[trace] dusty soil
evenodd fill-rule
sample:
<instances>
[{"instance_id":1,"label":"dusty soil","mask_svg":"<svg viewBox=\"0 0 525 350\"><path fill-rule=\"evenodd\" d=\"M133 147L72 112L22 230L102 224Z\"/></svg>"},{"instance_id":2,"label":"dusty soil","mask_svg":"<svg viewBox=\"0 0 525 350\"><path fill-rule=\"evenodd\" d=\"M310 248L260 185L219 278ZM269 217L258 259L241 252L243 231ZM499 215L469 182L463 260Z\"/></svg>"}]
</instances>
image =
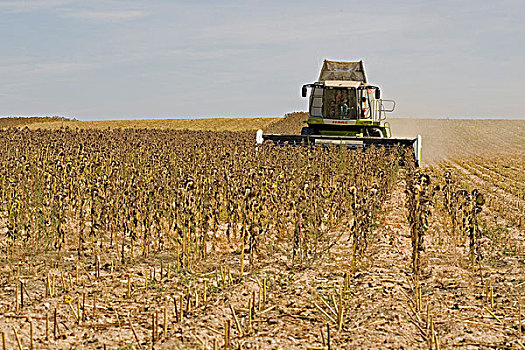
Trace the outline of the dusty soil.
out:
<instances>
[{"instance_id":1,"label":"dusty soil","mask_svg":"<svg viewBox=\"0 0 525 350\"><path fill-rule=\"evenodd\" d=\"M525 155L525 120L465 119L435 119L401 118L390 118L389 120L394 137L413 137L418 134L422 135L423 143L423 159L426 165L430 165L445 159L465 158L484 155L488 157L501 156L510 156L518 154Z\"/></svg>"},{"instance_id":2,"label":"dusty soil","mask_svg":"<svg viewBox=\"0 0 525 350\"><path fill-rule=\"evenodd\" d=\"M30 326L32 322L34 347L43 349L140 348L150 347L155 328L156 349L223 347L225 343L225 328L230 327L230 343L232 348L291 349L328 349L328 327L331 349L355 348L394 349L429 348L430 328L428 320L432 319L437 341L441 348L519 348L524 342L524 334L520 332L519 312L525 290L525 237L522 228L510 224L503 218L494 219L490 211L483 213L483 226L495 236L484 238L484 260L474 268L468 258L466 240L449 231L448 223L435 207L436 217L426 235L423 255L422 292L419 310L411 269L411 245L404 201L405 185L401 175L395 190L385 204L386 213L375 229L366 255L356 263L350 258L352 254L345 228L334 234L339 238L333 248L311 266L303 270L290 270L274 260L261 259L248 269L242 281L234 267L239 265L239 256L231 253L225 238L224 250L188 274L176 274L168 269L170 257L156 256L137 261L132 265L120 264L117 257L102 256L98 274L95 261L86 261L72 252L56 256L29 257L21 264L6 263L2 265L0 301L0 329L5 333L8 348L16 348L15 329L23 347L30 348ZM15 294L21 280L24 284L24 305L15 313ZM46 296L45 284L47 275L53 276L55 297ZM342 330L338 330L338 310L341 304L343 312ZM183 303L182 323L178 318L181 296ZM189 280L194 287L189 290L180 288ZM57 313L57 330L55 334L54 309ZM164 328L164 310L166 310L166 328ZM49 337L46 341L46 317ZM203 294L206 280L206 302ZM439 167L434 176L439 176Z\"/></svg>"},{"instance_id":3,"label":"dusty soil","mask_svg":"<svg viewBox=\"0 0 525 350\"><path fill-rule=\"evenodd\" d=\"M0 330L5 336L7 349L17 349L17 335L23 348L42 349L137 349L144 348L169 349L222 348L228 338L232 348L255 349L410 349L414 348L525 349L525 217L522 179L525 161L524 122L502 121L451 121L421 120L412 123L394 119L391 123L395 134L403 137L422 132L426 147L427 167L423 170L430 174L433 185L440 185L445 171L452 171L467 190L477 189L484 193L487 201L480 215L481 239L483 258L474 266L468 257L468 243L465 237L454 231L439 203L434 206L429 228L425 235L420 297L416 292L411 266L411 239L405 204L405 181L401 173L395 189L384 204L386 215L377 222L365 256L353 262L346 226L331 234L337 238L336 244L312 265L302 270L291 270L278 259L266 259L263 255L247 267L242 279L238 271L240 256L231 248L240 242L229 242L222 231L223 248L185 273L177 271L170 255L156 255L122 264L118 256L102 253L99 261L79 256L73 250L58 255L36 256L29 254L16 260L1 260L0 273ZM289 130L298 124L288 123L292 126L273 125L274 130ZM464 164L474 154L483 156ZM501 166L493 166L496 158ZM224 336L229 327L230 337ZM342 323L338 318L342 309Z\"/></svg>"}]
</instances>

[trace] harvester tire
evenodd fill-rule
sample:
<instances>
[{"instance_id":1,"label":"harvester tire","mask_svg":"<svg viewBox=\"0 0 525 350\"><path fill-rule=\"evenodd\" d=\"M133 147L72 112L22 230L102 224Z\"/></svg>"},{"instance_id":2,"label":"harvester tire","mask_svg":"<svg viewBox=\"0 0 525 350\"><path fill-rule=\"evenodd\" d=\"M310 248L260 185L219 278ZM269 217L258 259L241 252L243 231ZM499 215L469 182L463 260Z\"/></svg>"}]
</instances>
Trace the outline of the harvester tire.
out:
<instances>
[{"instance_id":1,"label":"harvester tire","mask_svg":"<svg viewBox=\"0 0 525 350\"><path fill-rule=\"evenodd\" d=\"M301 131L301 135L306 136L314 135L315 133L315 129L307 127L303 127Z\"/></svg>"}]
</instances>

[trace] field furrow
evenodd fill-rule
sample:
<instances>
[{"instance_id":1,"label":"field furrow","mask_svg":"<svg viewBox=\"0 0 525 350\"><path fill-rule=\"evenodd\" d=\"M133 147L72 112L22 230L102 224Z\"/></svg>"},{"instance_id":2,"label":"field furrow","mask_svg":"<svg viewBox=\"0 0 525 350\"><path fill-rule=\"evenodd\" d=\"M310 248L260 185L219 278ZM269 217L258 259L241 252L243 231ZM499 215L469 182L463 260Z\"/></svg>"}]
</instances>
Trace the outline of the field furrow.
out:
<instances>
[{"instance_id":1,"label":"field furrow","mask_svg":"<svg viewBox=\"0 0 525 350\"><path fill-rule=\"evenodd\" d=\"M33 120L29 128L0 129L0 332L8 348L37 349L396 349L463 349L522 348L525 343L525 242L523 123L518 121L424 120L393 120L405 128L407 138L422 133L428 162L418 169L404 151L379 149L353 150L335 147L276 147L272 144L254 145L254 129L261 127L276 133L299 133L306 113L293 113L283 119L219 120L212 126L209 120L112 122L110 128L103 122L83 122L53 119L48 124ZM5 125L20 125L20 119Z\"/></svg>"},{"instance_id":2,"label":"field furrow","mask_svg":"<svg viewBox=\"0 0 525 350\"><path fill-rule=\"evenodd\" d=\"M523 202L519 198L496 186L491 182L484 181L483 179L469 170L468 166L465 166L459 162L448 162L446 167L454 169L457 173L458 178L468 187L472 190L476 188L484 193L487 198L487 206L491 209L491 213L496 216L495 219L496 221L498 216L504 218L510 226L522 227L524 216Z\"/></svg>"}]
</instances>

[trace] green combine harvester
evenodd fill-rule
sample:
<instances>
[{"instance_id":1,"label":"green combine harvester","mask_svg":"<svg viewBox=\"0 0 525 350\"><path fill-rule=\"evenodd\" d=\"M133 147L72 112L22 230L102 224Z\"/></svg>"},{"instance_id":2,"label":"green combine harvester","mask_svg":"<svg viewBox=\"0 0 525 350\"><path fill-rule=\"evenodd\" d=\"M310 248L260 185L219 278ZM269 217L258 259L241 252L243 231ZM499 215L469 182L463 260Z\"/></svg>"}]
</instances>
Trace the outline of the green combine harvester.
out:
<instances>
[{"instance_id":1,"label":"green combine harvester","mask_svg":"<svg viewBox=\"0 0 525 350\"><path fill-rule=\"evenodd\" d=\"M414 157L417 164L421 162L422 149L420 135L413 139L393 138L389 123L385 121L387 112L392 112L395 107L395 101L381 99L381 92L378 86L368 84L363 62L341 62L325 60L318 81L302 86L302 96L306 97L310 88L309 105L309 117L300 135L272 134L264 134L260 129L256 135L256 140L259 145L268 140L277 145L303 145L307 146L320 145L343 145L349 148L366 148L372 146L389 148L404 147L413 147Z\"/></svg>"}]
</instances>

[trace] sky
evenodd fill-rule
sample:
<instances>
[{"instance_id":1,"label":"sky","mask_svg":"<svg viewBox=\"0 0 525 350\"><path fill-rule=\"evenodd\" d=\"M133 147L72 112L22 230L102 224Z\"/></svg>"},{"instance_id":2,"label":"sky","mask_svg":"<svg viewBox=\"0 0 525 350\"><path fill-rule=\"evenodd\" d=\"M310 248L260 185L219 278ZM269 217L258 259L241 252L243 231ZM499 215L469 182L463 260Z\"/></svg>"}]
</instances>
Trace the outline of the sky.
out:
<instances>
[{"instance_id":1,"label":"sky","mask_svg":"<svg viewBox=\"0 0 525 350\"><path fill-rule=\"evenodd\" d=\"M369 81L381 87L383 97L397 101L395 117L458 117L525 118L525 12L525 0L362 1L344 0L311 1L201 0L187 1L169 0L89 0L0 0L0 115L58 115L84 120L205 117L222 116L280 116L288 112L307 110L307 100L301 97L301 85L315 81L324 59L348 61L364 60Z\"/></svg>"}]
</instances>

